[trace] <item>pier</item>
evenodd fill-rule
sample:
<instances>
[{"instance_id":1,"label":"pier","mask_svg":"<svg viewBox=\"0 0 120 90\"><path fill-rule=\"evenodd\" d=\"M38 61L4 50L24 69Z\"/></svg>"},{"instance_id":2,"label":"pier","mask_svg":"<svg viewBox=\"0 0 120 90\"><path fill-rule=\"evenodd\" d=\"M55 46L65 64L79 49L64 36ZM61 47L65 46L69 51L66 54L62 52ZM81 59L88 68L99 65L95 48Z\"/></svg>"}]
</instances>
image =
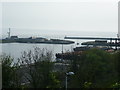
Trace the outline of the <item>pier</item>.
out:
<instances>
[{"instance_id":1,"label":"pier","mask_svg":"<svg viewBox=\"0 0 120 90\"><path fill-rule=\"evenodd\" d=\"M117 51L118 47L120 47L120 38L108 38L94 37L64 37L64 39L79 39L92 40L102 40L100 41L104 40L102 41L106 40L106 43L100 42L95 42L97 41L93 42L84 42L80 45L85 45L89 46L87 45L100 46L104 46L115 47L115 48ZM109 40L111 41L107 43L107 40Z\"/></svg>"},{"instance_id":2,"label":"pier","mask_svg":"<svg viewBox=\"0 0 120 90\"><path fill-rule=\"evenodd\" d=\"M111 40L120 41L120 38L106 38L94 37L64 37L64 39L81 39L94 40Z\"/></svg>"}]
</instances>

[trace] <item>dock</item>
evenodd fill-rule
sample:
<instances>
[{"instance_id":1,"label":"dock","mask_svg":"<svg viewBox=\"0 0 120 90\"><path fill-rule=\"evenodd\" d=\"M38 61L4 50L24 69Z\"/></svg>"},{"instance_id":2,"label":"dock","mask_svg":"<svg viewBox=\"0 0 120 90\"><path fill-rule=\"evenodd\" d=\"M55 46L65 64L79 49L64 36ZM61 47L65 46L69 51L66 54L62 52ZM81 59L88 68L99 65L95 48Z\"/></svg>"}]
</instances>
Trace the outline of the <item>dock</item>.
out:
<instances>
[{"instance_id":1,"label":"dock","mask_svg":"<svg viewBox=\"0 0 120 90\"><path fill-rule=\"evenodd\" d=\"M95 37L64 37L64 39L77 39L90 40L99 40L104 41L102 42L95 42L97 41L91 42L84 42L80 45L85 45L90 46L88 45L98 46L102 46L115 47L116 51L117 50L119 46L120 48L120 38L109 38ZM107 42L107 40L110 40L110 42ZM105 41L106 39L106 43L103 43Z\"/></svg>"},{"instance_id":2,"label":"dock","mask_svg":"<svg viewBox=\"0 0 120 90\"><path fill-rule=\"evenodd\" d=\"M94 40L120 40L120 38L107 38L95 37L64 37L64 39L81 39Z\"/></svg>"}]
</instances>

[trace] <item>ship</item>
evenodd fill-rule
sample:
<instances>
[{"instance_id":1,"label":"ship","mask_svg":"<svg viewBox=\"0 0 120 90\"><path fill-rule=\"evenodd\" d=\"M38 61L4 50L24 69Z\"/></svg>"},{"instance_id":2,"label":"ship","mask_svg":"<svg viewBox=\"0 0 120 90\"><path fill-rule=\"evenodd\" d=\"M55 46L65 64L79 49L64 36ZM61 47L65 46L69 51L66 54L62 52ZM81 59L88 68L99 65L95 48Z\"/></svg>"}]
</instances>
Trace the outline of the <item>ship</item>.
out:
<instances>
[{"instance_id":1,"label":"ship","mask_svg":"<svg viewBox=\"0 0 120 90\"><path fill-rule=\"evenodd\" d=\"M73 41L66 40L56 39L51 39L49 40L45 38L40 37L32 38L34 37L24 38L18 38L18 36L12 36L9 38L1 39L0 42L3 43L39 43L52 44L72 44L75 42Z\"/></svg>"},{"instance_id":2,"label":"ship","mask_svg":"<svg viewBox=\"0 0 120 90\"><path fill-rule=\"evenodd\" d=\"M17 36L11 36L10 34L10 30L9 28L8 37L4 39L2 39L1 38L0 43L38 43L51 44L72 44L76 42L68 40L54 39L49 39L41 37L32 37L24 38L20 38Z\"/></svg>"}]
</instances>

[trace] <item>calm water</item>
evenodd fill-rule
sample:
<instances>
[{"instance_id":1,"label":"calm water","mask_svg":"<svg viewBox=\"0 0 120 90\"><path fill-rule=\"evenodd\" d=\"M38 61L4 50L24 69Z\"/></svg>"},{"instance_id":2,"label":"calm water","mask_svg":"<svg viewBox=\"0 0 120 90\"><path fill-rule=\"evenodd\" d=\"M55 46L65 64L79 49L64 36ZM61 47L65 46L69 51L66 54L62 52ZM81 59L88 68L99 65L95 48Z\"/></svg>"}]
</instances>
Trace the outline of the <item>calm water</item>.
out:
<instances>
[{"instance_id":1,"label":"calm water","mask_svg":"<svg viewBox=\"0 0 120 90\"><path fill-rule=\"evenodd\" d=\"M2 44L2 52L4 53L8 53L6 54L10 55L16 59L20 57L23 51L26 51L33 50L34 47L38 47L42 49L43 48L48 49L46 50L52 51L54 59L55 57L55 53L61 53L62 49L62 45L56 44L32 44L28 43L30 44L24 43L5 43L7 44ZM74 44L70 44L72 45L63 45L63 50L64 52L69 50L70 51L72 50L70 49L74 47Z\"/></svg>"},{"instance_id":2,"label":"calm water","mask_svg":"<svg viewBox=\"0 0 120 90\"><path fill-rule=\"evenodd\" d=\"M3 43L5 44L0 44L0 50L2 50L0 53L0 54L5 53L12 56L13 57L14 57L16 63L17 58L18 58L20 57L22 52L25 51L31 50L35 47L38 47L42 49L42 48L46 48L48 50L53 52L53 56L55 60L55 54L57 53L61 53L62 51L62 45L60 44L38 44L22 43ZM93 32L95 33L80 33L80 32L75 34L75 33L76 32L72 33L69 32L67 36L87 36L102 37L116 37L116 33L111 32L107 33L101 32L98 33L97 31L97 33ZM74 44L64 45L63 46L63 52L70 51L74 50L72 49L74 48L79 46L81 46L76 44L76 43L80 43L85 41L89 41L87 40L71 40L76 42ZM63 39L65 35L66 34L61 34L56 36L55 34L55 38L53 35L49 36L51 35L46 35L46 37L53 38Z\"/></svg>"}]
</instances>

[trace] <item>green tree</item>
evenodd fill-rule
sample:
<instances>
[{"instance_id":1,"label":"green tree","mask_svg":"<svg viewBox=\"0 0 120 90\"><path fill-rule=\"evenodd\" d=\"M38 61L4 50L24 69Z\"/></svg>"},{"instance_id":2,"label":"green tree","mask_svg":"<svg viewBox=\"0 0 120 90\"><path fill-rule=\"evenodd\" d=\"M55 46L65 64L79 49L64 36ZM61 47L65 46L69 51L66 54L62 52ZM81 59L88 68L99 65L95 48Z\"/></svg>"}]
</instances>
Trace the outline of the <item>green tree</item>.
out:
<instances>
[{"instance_id":1,"label":"green tree","mask_svg":"<svg viewBox=\"0 0 120 90\"><path fill-rule=\"evenodd\" d=\"M4 54L5 55L1 55L2 67L2 88L19 88L20 87L20 83L18 81L18 77L16 71L17 73L17 68L14 64L13 66L13 60L14 60L11 56Z\"/></svg>"},{"instance_id":2,"label":"green tree","mask_svg":"<svg viewBox=\"0 0 120 90\"><path fill-rule=\"evenodd\" d=\"M40 50L42 49L36 47L32 52L32 50L28 51L24 51L21 57L19 58L17 63L14 63L13 58L11 56L3 55L1 56L2 66L2 84L3 88L22 88L20 89L29 88L60 88L60 82L57 78L56 76L56 72L52 72L54 71L53 68L54 62L52 62L52 53L44 49Z\"/></svg>"},{"instance_id":3,"label":"green tree","mask_svg":"<svg viewBox=\"0 0 120 90\"><path fill-rule=\"evenodd\" d=\"M89 50L85 52L84 51L80 58L79 57L75 59L74 60L78 59L77 60L78 62L77 66L79 66L77 70L79 70L75 73L75 77L72 82L76 82L77 84L75 86L73 85L72 87L79 87L77 88L81 87L79 88L83 87L87 85L91 87L94 88L107 88L111 86L113 82L114 83L115 83L117 74L116 73L114 66L113 59L112 55L109 53L108 53L105 51L98 49L93 49ZM88 85L88 83L85 85L85 82L87 82L91 83L92 84Z\"/></svg>"},{"instance_id":4,"label":"green tree","mask_svg":"<svg viewBox=\"0 0 120 90\"><path fill-rule=\"evenodd\" d=\"M28 82L30 87L33 88L48 88L50 87L55 88L59 87L59 82L56 78L53 71L53 67L54 63L52 61L52 54L51 52L44 49L41 50L40 48L36 47L33 51L31 50L27 52L25 52L23 53L21 58L20 58L18 63L19 63L22 69L21 68L21 73L22 73L24 78L26 79L25 83Z\"/></svg>"},{"instance_id":5,"label":"green tree","mask_svg":"<svg viewBox=\"0 0 120 90\"><path fill-rule=\"evenodd\" d=\"M114 65L117 75L117 79L115 83L113 83L111 87L114 88L120 88L120 68L119 70L120 62L120 51L117 51L111 55L114 57L114 62L113 60Z\"/></svg>"},{"instance_id":6,"label":"green tree","mask_svg":"<svg viewBox=\"0 0 120 90\"><path fill-rule=\"evenodd\" d=\"M119 70L120 62L120 51L119 51L114 54L115 58L114 61L115 59L114 63L115 61L115 65L118 75L118 82L120 82L120 68Z\"/></svg>"},{"instance_id":7,"label":"green tree","mask_svg":"<svg viewBox=\"0 0 120 90\"><path fill-rule=\"evenodd\" d=\"M2 57L1 55L2 67L2 87L5 88L10 88L12 86L11 81L12 81L12 77L13 73L12 74L13 71L11 65L11 64L13 60L10 56L7 56L3 55Z\"/></svg>"}]
</instances>

